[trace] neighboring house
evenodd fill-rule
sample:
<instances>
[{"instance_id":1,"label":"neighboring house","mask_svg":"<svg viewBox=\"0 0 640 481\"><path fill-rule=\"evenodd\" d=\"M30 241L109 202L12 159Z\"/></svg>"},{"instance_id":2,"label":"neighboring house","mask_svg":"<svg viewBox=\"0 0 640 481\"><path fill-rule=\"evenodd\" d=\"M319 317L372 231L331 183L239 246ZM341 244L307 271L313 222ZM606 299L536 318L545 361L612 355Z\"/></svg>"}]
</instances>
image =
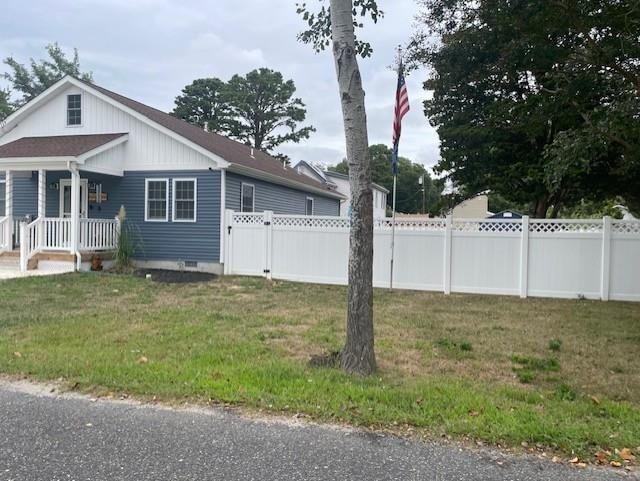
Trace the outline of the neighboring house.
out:
<instances>
[{"instance_id":1,"label":"neighboring house","mask_svg":"<svg viewBox=\"0 0 640 481\"><path fill-rule=\"evenodd\" d=\"M171 268L185 267L221 273L224 260L224 209L246 212L270 210L282 214L339 216L342 196L324 183L299 174L271 156L224 137L203 130L165 113L95 85L69 77L65 77L0 123L0 191L3 201L0 207L0 252L25 243L20 237L18 220L34 219L25 232L29 239L27 255L33 256L35 251L63 250L79 258L81 252L113 247L116 225L115 217L121 206L125 207L128 220L143 242L135 257L146 266Z\"/></svg>"},{"instance_id":2,"label":"neighboring house","mask_svg":"<svg viewBox=\"0 0 640 481\"><path fill-rule=\"evenodd\" d=\"M347 217L350 215L351 201L351 193L348 175L322 169L312 164L305 161L300 161L294 168L298 172L325 184L346 198L341 201L340 212L340 216ZM373 204L373 218L386 218L387 196L389 192L386 188L372 182Z\"/></svg>"},{"instance_id":3,"label":"neighboring house","mask_svg":"<svg viewBox=\"0 0 640 481\"><path fill-rule=\"evenodd\" d=\"M510 210L505 210L500 212L493 214L488 215L487 218L492 219L521 219L524 215L516 211Z\"/></svg>"},{"instance_id":4,"label":"neighboring house","mask_svg":"<svg viewBox=\"0 0 640 481\"><path fill-rule=\"evenodd\" d=\"M484 194L480 194L465 200L456 205L452 210L451 214L454 219L477 219L486 218L489 213L488 210L488 195Z\"/></svg>"}]
</instances>

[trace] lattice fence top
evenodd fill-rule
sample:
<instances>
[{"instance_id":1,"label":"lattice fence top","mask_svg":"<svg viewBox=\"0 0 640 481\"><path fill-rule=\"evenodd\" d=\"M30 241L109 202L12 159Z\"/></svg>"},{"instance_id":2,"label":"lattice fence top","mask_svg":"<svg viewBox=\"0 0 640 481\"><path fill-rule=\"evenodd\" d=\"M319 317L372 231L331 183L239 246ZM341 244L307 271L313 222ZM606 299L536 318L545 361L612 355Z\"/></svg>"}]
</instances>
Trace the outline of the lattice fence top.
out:
<instances>
[{"instance_id":1,"label":"lattice fence top","mask_svg":"<svg viewBox=\"0 0 640 481\"><path fill-rule=\"evenodd\" d=\"M288 227L324 228L328 228L349 229L350 223L348 218L334 217L286 216L274 215L272 220L273 226Z\"/></svg>"},{"instance_id":2,"label":"lattice fence top","mask_svg":"<svg viewBox=\"0 0 640 481\"><path fill-rule=\"evenodd\" d=\"M613 233L626 234L640 234L640 221L637 220L633 221L617 220L612 222L612 226L611 229Z\"/></svg>"},{"instance_id":3,"label":"lattice fence top","mask_svg":"<svg viewBox=\"0 0 640 481\"><path fill-rule=\"evenodd\" d=\"M522 232L522 224L520 220L513 221L511 220L454 220L452 226L452 230L458 232L475 232L498 233L515 233Z\"/></svg>"},{"instance_id":4,"label":"lattice fence top","mask_svg":"<svg viewBox=\"0 0 640 481\"><path fill-rule=\"evenodd\" d=\"M264 219L265 217L263 213L237 213L233 215L233 223L237 225L259 225L264 223Z\"/></svg>"},{"instance_id":5,"label":"lattice fence top","mask_svg":"<svg viewBox=\"0 0 640 481\"><path fill-rule=\"evenodd\" d=\"M396 230L407 231L445 231L446 221L445 219L438 219L420 220L414 219L408 220L396 219L395 226ZM376 219L374 222L374 228L382 230L392 230L393 226L393 222L392 219Z\"/></svg>"},{"instance_id":6,"label":"lattice fence top","mask_svg":"<svg viewBox=\"0 0 640 481\"><path fill-rule=\"evenodd\" d=\"M532 233L601 233L603 230L603 222L599 220L552 220L534 219L536 220L531 220L529 230Z\"/></svg>"}]
</instances>

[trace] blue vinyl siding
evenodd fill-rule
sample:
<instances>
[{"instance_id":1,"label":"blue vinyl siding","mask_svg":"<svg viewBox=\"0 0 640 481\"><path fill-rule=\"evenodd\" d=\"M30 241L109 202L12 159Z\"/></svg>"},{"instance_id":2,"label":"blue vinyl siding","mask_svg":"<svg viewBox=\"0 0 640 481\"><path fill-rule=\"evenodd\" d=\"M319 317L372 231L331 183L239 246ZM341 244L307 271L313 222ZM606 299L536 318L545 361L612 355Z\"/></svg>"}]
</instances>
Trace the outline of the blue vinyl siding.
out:
<instances>
[{"instance_id":1,"label":"blue vinyl siding","mask_svg":"<svg viewBox=\"0 0 640 481\"><path fill-rule=\"evenodd\" d=\"M306 198L310 197L314 198L314 215L339 216L340 210L340 201L329 197L325 197L320 194L311 193L227 172L226 177L226 208L236 211L240 211L241 203L241 183L248 183L255 186L255 212L270 210L277 214L304 215Z\"/></svg>"},{"instance_id":2,"label":"blue vinyl siding","mask_svg":"<svg viewBox=\"0 0 640 481\"><path fill-rule=\"evenodd\" d=\"M143 260L172 261L219 262L220 218L220 171L126 171L120 183L120 196L127 213L127 217L135 226L135 230L141 239L141 248L135 257ZM173 178L197 178L197 223L172 222L172 182ZM145 182L147 178L169 178L169 187L168 222L144 222L145 204Z\"/></svg>"}]
</instances>

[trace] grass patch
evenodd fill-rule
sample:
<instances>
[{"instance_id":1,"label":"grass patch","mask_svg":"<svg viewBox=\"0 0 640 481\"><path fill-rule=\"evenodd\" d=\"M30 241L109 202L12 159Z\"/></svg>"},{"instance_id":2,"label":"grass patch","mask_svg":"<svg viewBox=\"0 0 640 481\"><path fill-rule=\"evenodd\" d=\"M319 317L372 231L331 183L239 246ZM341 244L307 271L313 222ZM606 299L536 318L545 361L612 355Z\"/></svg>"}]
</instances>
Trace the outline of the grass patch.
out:
<instances>
[{"instance_id":1,"label":"grass patch","mask_svg":"<svg viewBox=\"0 0 640 481\"><path fill-rule=\"evenodd\" d=\"M79 390L96 393L126 393L165 401L222 402L273 412L304 413L320 421L342 422L376 428L411 429L425 435L471 436L488 442L518 446L521 442L540 443L563 452L588 456L599 450L636 446L640 437L640 376L631 367L640 356L640 345L635 338L640 320L640 305L631 303L517 298L375 290L376 345L380 371L368 379L353 379L332 368L307 366L309 358L338 350L344 341L345 288L228 277L204 284L163 285L132 277L104 273L25 278L0 283L0 372L44 380L62 378ZM562 351L549 358L548 340L562 336Z\"/></svg>"},{"instance_id":2,"label":"grass patch","mask_svg":"<svg viewBox=\"0 0 640 481\"><path fill-rule=\"evenodd\" d=\"M548 346L551 351L557 352L561 350L562 344L562 340L558 339L551 339Z\"/></svg>"}]
</instances>

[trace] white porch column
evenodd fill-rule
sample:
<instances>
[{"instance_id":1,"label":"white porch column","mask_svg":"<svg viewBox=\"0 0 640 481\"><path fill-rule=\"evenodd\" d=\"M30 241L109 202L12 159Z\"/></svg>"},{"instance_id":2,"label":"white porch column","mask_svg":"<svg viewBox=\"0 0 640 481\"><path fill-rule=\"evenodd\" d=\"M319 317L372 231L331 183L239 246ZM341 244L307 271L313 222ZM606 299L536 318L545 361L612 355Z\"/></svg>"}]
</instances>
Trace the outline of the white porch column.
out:
<instances>
[{"instance_id":1,"label":"white porch column","mask_svg":"<svg viewBox=\"0 0 640 481\"><path fill-rule=\"evenodd\" d=\"M7 236L5 240L5 244L9 250L13 250L13 233L14 223L12 218L13 216L13 178L11 170L5 170L5 216L9 218L10 220L5 231Z\"/></svg>"},{"instance_id":2,"label":"white porch column","mask_svg":"<svg viewBox=\"0 0 640 481\"><path fill-rule=\"evenodd\" d=\"M75 255L79 250L79 235L80 231L79 226L80 189L80 174L75 166L71 169L71 213L70 217L71 221L71 241L70 252Z\"/></svg>"},{"instance_id":3,"label":"white porch column","mask_svg":"<svg viewBox=\"0 0 640 481\"><path fill-rule=\"evenodd\" d=\"M46 170L40 169L38 172L38 217L46 217Z\"/></svg>"}]
</instances>

